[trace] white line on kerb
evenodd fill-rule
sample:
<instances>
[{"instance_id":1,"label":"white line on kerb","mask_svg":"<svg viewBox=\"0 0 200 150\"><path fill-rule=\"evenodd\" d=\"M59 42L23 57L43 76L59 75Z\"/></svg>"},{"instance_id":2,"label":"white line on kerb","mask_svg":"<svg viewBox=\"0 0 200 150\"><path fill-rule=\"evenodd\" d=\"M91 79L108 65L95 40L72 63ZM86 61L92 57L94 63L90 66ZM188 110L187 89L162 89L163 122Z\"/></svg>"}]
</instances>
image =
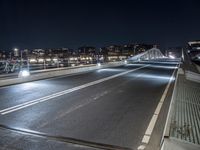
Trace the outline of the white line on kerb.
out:
<instances>
[{"instance_id":1,"label":"white line on kerb","mask_svg":"<svg viewBox=\"0 0 200 150\"><path fill-rule=\"evenodd\" d=\"M138 150L143 150L145 149L145 145L149 143L150 138L155 125L159 114L163 104L168 92L170 86L173 80L175 73L176 68L173 72L172 76L171 76L169 81L165 89L159 102L153 115L149 124L147 128L144 136L143 137L142 142L142 146L141 144L138 148Z\"/></svg>"},{"instance_id":2,"label":"white line on kerb","mask_svg":"<svg viewBox=\"0 0 200 150\"><path fill-rule=\"evenodd\" d=\"M40 98L27 102L10 107L6 108L7 109L0 110L1 115L4 115L21 109L37 104L54 98L70 93L84 88L98 84L105 81L110 80L117 77L122 76L129 73L146 67L150 65L147 65L134 69L127 71L114 75L101 79L84 84L70 89L55 93L44 97Z\"/></svg>"}]
</instances>

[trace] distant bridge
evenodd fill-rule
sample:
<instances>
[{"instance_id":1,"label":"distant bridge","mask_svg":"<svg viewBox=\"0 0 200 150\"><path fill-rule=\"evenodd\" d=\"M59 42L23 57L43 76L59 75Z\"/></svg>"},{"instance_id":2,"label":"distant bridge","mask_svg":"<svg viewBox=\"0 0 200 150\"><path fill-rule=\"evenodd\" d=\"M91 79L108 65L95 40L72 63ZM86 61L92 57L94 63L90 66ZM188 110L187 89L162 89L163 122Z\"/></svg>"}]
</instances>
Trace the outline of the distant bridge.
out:
<instances>
[{"instance_id":1,"label":"distant bridge","mask_svg":"<svg viewBox=\"0 0 200 150\"><path fill-rule=\"evenodd\" d=\"M134 56L128 59L128 62L134 62L145 61L159 59L168 58L164 56L162 52L158 49L157 48L153 48L151 49L150 49L144 52Z\"/></svg>"},{"instance_id":2,"label":"distant bridge","mask_svg":"<svg viewBox=\"0 0 200 150\"><path fill-rule=\"evenodd\" d=\"M127 61L129 63L145 61L149 61L148 62L156 60L165 61L169 61L168 57L164 56L162 52L158 49L157 48L153 48L151 49L150 49L144 52L129 58ZM24 63L25 61L27 65L25 65L27 67L28 67L28 63L27 60L24 60L22 64L18 59L18 61L13 62L9 61L0 61L0 62L5 64L2 66L4 67L3 71L7 73L12 72L13 72L18 69L18 71L20 67L23 67L24 65ZM181 59L177 60L180 61L180 60ZM22 65L23 65L23 66L20 66Z\"/></svg>"}]
</instances>

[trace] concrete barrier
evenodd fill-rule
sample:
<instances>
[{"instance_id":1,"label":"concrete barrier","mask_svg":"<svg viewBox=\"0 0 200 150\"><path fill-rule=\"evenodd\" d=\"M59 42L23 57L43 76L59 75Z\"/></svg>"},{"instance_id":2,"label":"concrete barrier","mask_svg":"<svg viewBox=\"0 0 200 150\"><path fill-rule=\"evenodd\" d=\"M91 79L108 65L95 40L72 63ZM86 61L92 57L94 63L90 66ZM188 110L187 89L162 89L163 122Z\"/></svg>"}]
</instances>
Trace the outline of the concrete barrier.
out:
<instances>
[{"instance_id":1,"label":"concrete barrier","mask_svg":"<svg viewBox=\"0 0 200 150\"><path fill-rule=\"evenodd\" d=\"M185 75L186 79L196 82L200 83L200 74L198 73L197 73L190 71L185 71Z\"/></svg>"},{"instance_id":2,"label":"concrete barrier","mask_svg":"<svg viewBox=\"0 0 200 150\"><path fill-rule=\"evenodd\" d=\"M74 74L78 73L85 72L89 71L103 68L119 66L124 64L124 62L114 62L110 63L102 64L101 66L93 65L95 64L79 67L73 67L56 69L42 71L38 71L38 73L30 75L30 76L23 78L14 78L10 79L0 80L0 86L6 86L10 85L23 83L28 82L44 79L60 76Z\"/></svg>"},{"instance_id":3,"label":"concrete barrier","mask_svg":"<svg viewBox=\"0 0 200 150\"><path fill-rule=\"evenodd\" d=\"M199 65L195 65L198 71L199 74L200 72L200 66Z\"/></svg>"}]
</instances>

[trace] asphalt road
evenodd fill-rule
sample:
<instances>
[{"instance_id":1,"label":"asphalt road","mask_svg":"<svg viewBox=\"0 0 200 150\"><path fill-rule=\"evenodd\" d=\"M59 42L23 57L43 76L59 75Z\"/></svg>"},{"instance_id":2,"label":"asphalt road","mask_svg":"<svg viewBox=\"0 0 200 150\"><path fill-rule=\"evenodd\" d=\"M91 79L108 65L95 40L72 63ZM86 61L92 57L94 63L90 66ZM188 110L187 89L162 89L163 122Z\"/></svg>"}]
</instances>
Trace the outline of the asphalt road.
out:
<instances>
[{"instance_id":1,"label":"asphalt road","mask_svg":"<svg viewBox=\"0 0 200 150\"><path fill-rule=\"evenodd\" d=\"M174 70L175 64L142 64L128 65L117 67L96 70L91 72L70 76L65 76L16 85L4 87L0 88L0 124L7 127L20 130L47 134L53 136L70 138L92 142L112 145L126 148L135 149L139 146L153 114Z\"/></svg>"}]
</instances>

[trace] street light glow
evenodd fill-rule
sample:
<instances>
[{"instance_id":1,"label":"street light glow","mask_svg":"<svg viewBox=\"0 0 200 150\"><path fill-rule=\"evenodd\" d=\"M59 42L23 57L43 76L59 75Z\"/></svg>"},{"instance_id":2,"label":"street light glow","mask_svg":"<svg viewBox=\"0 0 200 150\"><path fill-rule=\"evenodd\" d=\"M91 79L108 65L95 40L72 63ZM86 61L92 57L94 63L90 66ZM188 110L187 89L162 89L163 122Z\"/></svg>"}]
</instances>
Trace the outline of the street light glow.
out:
<instances>
[{"instance_id":1,"label":"street light glow","mask_svg":"<svg viewBox=\"0 0 200 150\"><path fill-rule=\"evenodd\" d=\"M44 62L44 59L43 58L39 58L38 61L39 62Z\"/></svg>"},{"instance_id":2,"label":"street light glow","mask_svg":"<svg viewBox=\"0 0 200 150\"><path fill-rule=\"evenodd\" d=\"M55 62L59 60L56 58L53 59L54 63Z\"/></svg>"},{"instance_id":3,"label":"street light glow","mask_svg":"<svg viewBox=\"0 0 200 150\"><path fill-rule=\"evenodd\" d=\"M37 62L37 60L35 59L31 59L28 61L33 62Z\"/></svg>"},{"instance_id":4,"label":"street light glow","mask_svg":"<svg viewBox=\"0 0 200 150\"><path fill-rule=\"evenodd\" d=\"M175 59L175 56L171 55L169 55L169 58L174 59Z\"/></svg>"},{"instance_id":5,"label":"street light glow","mask_svg":"<svg viewBox=\"0 0 200 150\"><path fill-rule=\"evenodd\" d=\"M19 73L19 77L26 77L30 76L30 74L29 70L21 70Z\"/></svg>"},{"instance_id":6,"label":"street light glow","mask_svg":"<svg viewBox=\"0 0 200 150\"><path fill-rule=\"evenodd\" d=\"M47 58L46 61L51 61L51 59L49 58Z\"/></svg>"}]
</instances>

